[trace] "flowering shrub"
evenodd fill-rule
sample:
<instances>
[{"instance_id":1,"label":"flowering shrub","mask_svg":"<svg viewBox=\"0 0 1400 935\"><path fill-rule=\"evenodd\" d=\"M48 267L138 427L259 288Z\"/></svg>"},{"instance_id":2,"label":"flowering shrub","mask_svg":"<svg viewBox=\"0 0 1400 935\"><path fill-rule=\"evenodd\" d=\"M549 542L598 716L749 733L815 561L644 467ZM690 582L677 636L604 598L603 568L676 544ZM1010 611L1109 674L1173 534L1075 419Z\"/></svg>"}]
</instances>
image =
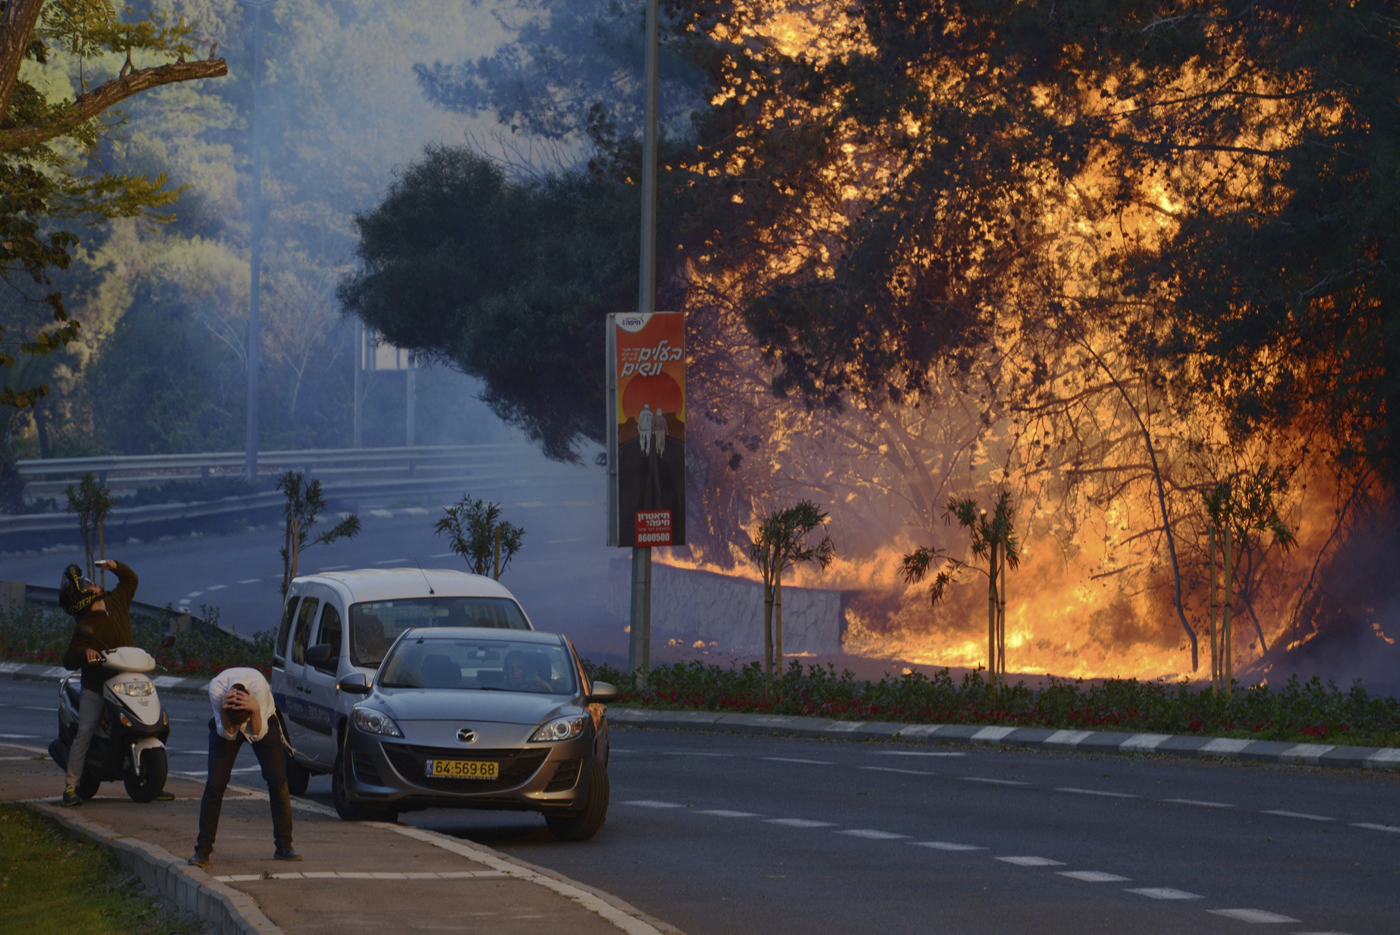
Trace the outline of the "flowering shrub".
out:
<instances>
[{"instance_id":1,"label":"flowering shrub","mask_svg":"<svg viewBox=\"0 0 1400 935\"><path fill-rule=\"evenodd\" d=\"M170 628L168 616L136 614L132 618L134 643L150 652L162 668L158 673L180 677L209 678L228 667L245 666L256 668L270 676L272 633L258 635L252 644L228 635L193 630L179 635L175 647L160 649L160 643ZM32 603L8 612L0 612L0 661L60 665L73 631L74 620L60 610ZM212 616L217 617L217 610L212 610Z\"/></svg>"},{"instance_id":2,"label":"flowering shrub","mask_svg":"<svg viewBox=\"0 0 1400 935\"><path fill-rule=\"evenodd\" d=\"M839 719L929 723L974 724L1244 737L1269 740L1400 746L1400 699L1371 696L1358 682L1345 692L1316 678L1304 683L1292 678L1278 690L1268 686L1236 687L1232 693L1217 695L1189 684L1113 679L1096 684L1054 679L1038 690L1019 683L996 696L981 672L968 673L958 684L946 668L929 678L921 673L885 677L877 682L856 679L851 672L793 662L767 698L760 664L730 668L694 661L654 667L645 691L627 691L631 678L612 666L585 664L591 676L614 684L624 692L618 703L642 707L804 715Z\"/></svg>"}]
</instances>

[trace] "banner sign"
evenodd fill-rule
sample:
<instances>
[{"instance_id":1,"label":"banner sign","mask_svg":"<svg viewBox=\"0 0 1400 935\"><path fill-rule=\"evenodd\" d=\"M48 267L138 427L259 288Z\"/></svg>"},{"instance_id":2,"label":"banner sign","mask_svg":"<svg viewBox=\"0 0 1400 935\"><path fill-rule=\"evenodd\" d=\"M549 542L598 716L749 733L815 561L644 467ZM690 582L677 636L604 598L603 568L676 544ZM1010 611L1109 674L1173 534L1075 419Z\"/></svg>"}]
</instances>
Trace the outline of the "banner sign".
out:
<instances>
[{"instance_id":1,"label":"banner sign","mask_svg":"<svg viewBox=\"0 0 1400 935\"><path fill-rule=\"evenodd\" d=\"M685 410L684 314L661 312L649 314L616 314L608 316L608 371L609 545L628 547L684 545L685 541Z\"/></svg>"}]
</instances>

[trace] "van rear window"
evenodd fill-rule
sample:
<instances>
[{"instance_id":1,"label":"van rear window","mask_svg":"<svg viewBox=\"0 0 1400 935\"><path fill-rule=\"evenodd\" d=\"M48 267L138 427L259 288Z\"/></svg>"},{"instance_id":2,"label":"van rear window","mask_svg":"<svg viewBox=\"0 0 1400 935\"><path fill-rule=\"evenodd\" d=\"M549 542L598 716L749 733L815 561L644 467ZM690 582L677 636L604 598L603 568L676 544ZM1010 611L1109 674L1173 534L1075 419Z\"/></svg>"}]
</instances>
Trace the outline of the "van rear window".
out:
<instances>
[{"instance_id":1,"label":"van rear window","mask_svg":"<svg viewBox=\"0 0 1400 935\"><path fill-rule=\"evenodd\" d=\"M377 668L391 644L404 630L409 628L476 627L512 630L531 630L518 604L509 598L444 596L358 603L350 607L352 661L357 665Z\"/></svg>"}]
</instances>

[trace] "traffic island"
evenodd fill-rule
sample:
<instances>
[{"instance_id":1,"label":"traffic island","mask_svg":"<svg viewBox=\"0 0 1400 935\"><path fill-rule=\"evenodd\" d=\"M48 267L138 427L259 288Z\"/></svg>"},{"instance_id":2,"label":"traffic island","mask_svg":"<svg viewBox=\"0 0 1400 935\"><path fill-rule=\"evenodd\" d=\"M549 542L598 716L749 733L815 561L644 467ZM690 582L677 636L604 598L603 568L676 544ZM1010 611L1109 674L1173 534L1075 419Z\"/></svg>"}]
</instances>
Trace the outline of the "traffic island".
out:
<instances>
[{"instance_id":1,"label":"traffic island","mask_svg":"<svg viewBox=\"0 0 1400 935\"><path fill-rule=\"evenodd\" d=\"M98 796L76 809L62 809L49 798L63 782L56 765L36 759L0 759L0 790L7 796L27 798L31 808L62 823L70 832L99 843L172 902L222 933L310 935L486 929L505 935L561 930L586 935L659 935L676 930L648 918L625 903L470 842L398 824L343 822L330 810L315 803L296 800L294 842L304 859L295 863L275 861L267 792L231 785L226 795L213 859L206 871L185 865L196 838L202 783L172 777L166 788L177 797L172 802L137 804L120 794L120 786L104 785Z\"/></svg>"}]
</instances>

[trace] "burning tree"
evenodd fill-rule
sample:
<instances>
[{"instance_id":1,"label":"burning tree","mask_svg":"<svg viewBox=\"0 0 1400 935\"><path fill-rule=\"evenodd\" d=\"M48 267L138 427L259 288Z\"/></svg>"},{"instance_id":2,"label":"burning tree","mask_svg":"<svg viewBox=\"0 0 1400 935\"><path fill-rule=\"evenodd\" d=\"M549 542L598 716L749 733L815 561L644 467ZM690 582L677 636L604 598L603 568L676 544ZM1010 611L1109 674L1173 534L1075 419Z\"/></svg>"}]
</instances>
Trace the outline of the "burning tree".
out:
<instances>
[{"instance_id":1,"label":"burning tree","mask_svg":"<svg viewBox=\"0 0 1400 935\"><path fill-rule=\"evenodd\" d=\"M829 565L834 554L834 546L828 534L814 544L807 543L807 536L825 526L829 516L810 501L804 500L790 507L775 509L760 521L749 551L750 558L759 565L764 587L764 674L770 686L775 667L781 677L782 659L782 581L784 569L814 560L823 570Z\"/></svg>"},{"instance_id":2,"label":"burning tree","mask_svg":"<svg viewBox=\"0 0 1400 935\"><path fill-rule=\"evenodd\" d=\"M955 575L964 568L972 568L988 578L988 644L987 669L993 692L999 692L1006 679L1005 620L1007 568L1019 567L1020 555L1014 524L1010 492L1002 491L997 497L990 519L986 508L979 508L975 498L949 499L945 516L957 519L959 526L970 531L971 537L970 550L975 557L986 560L987 568L983 569L949 556L939 549L920 547L902 558L902 570L905 581L911 584L921 583L937 562L942 564L930 587L930 600L934 605L943 598Z\"/></svg>"},{"instance_id":3,"label":"burning tree","mask_svg":"<svg viewBox=\"0 0 1400 935\"><path fill-rule=\"evenodd\" d=\"M293 579L297 577L299 557L307 544L312 529L318 522L325 505L319 479L306 480L302 472L289 471L277 479L276 488L286 496L284 507L284 544L279 552L284 564L284 573L281 585L281 593L284 600ZM350 539L359 533L362 524L356 514L348 514L330 529L316 536L313 544L327 544L341 538Z\"/></svg>"},{"instance_id":4,"label":"burning tree","mask_svg":"<svg viewBox=\"0 0 1400 935\"><path fill-rule=\"evenodd\" d=\"M497 581L521 547L525 530L501 519L500 505L464 495L458 503L444 509L445 516L439 519L434 526L436 534L448 536L450 549L464 559L472 573L485 576L489 574Z\"/></svg>"}]
</instances>

